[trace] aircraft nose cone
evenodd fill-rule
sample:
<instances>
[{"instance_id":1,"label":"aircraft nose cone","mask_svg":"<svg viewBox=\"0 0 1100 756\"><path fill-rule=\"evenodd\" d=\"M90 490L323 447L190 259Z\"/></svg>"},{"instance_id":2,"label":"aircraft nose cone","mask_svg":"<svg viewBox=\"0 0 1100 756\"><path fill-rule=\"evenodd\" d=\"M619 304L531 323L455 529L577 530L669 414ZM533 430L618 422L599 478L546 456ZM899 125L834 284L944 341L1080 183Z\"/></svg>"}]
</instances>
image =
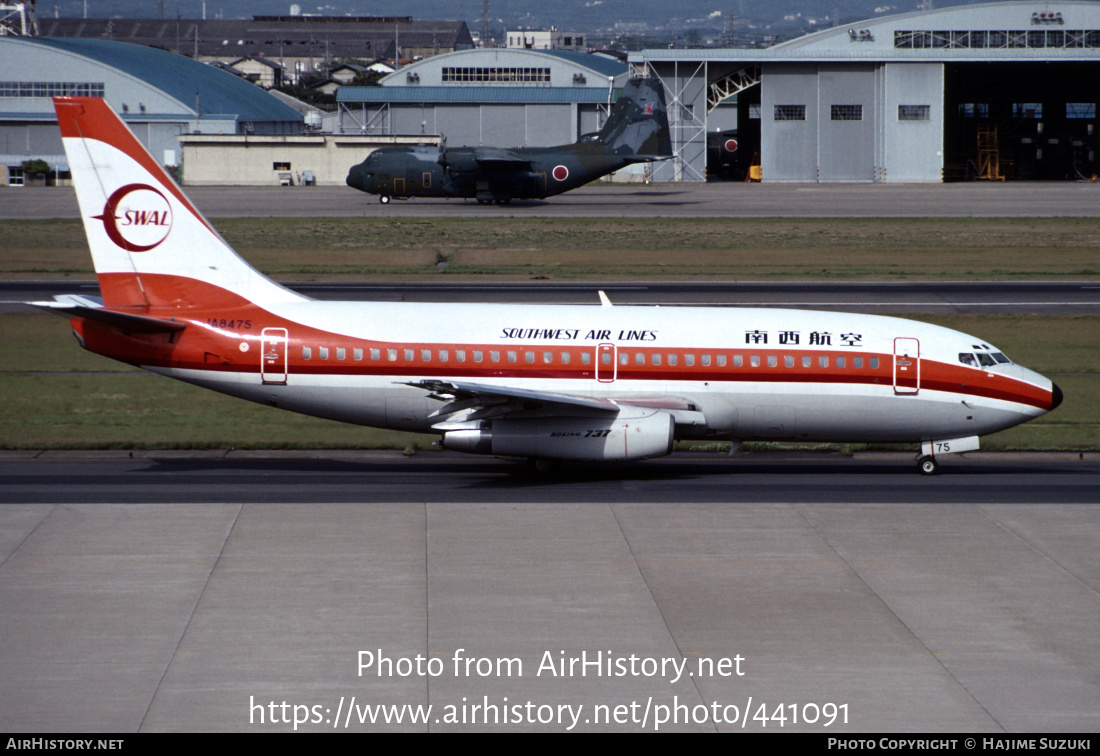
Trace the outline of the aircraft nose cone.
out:
<instances>
[{"instance_id":1,"label":"aircraft nose cone","mask_svg":"<svg viewBox=\"0 0 1100 756\"><path fill-rule=\"evenodd\" d=\"M346 184L353 188L362 189L362 177L358 165L350 169L346 179Z\"/></svg>"},{"instance_id":2,"label":"aircraft nose cone","mask_svg":"<svg viewBox=\"0 0 1100 756\"><path fill-rule=\"evenodd\" d=\"M1058 407L1063 401L1064 396L1062 390L1056 384L1052 383L1051 411L1052 411Z\"/></svg>"}]
</instances>

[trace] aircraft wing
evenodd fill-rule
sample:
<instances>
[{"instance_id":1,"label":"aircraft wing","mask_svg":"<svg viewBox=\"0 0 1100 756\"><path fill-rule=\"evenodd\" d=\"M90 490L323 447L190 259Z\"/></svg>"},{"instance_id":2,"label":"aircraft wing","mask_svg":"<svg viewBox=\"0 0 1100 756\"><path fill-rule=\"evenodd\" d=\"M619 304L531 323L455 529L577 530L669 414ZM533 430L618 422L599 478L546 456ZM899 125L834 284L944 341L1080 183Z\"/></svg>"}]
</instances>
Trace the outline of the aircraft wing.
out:
<instances>
[{"instance_id":1,"label":"aircraft wing","mask_svg":"<svg viewBox=\"0 0 1100 756\"><path fill-rule=\"evenodd\" d=\"M506 415L518 411L540 408L555 409L565 412L581 409L616 414L627 408L645 408L663 411L673 416L677 424L705 425L705 418L694 404L683 398L666 396L628 396L615 399L580 395L554 391L456 381L429 379L407 384L430 392L430 397L446 404L431 414L429 418L441 418L465 412L465 421Z\"/></svg>"},{"instance_id":2,"label":"aircraft wing","mask_svg":"<svg viewBox=\"0 0 1100 756\"><path fill-rule=\"evenodd\" d=\"M134 333L163 333L179 331L186 328L187 323L106 309L101 302L94 299L77 295L61 295L53 301L26 303L52 313L71 318L79 317L98 322L123 331Z\"/></svg>"},{"instance_id":3,"label":"aircraft wing","mask_svg":"<svg viewBox=\"0 0 1100 756\"><path fill-rule=\"evenodd\" d=\"M493 148L478 148L473 155L480 168L520 170L532 170L532 165L529 159L505 149Z\"/></svg>"}]
</instances>

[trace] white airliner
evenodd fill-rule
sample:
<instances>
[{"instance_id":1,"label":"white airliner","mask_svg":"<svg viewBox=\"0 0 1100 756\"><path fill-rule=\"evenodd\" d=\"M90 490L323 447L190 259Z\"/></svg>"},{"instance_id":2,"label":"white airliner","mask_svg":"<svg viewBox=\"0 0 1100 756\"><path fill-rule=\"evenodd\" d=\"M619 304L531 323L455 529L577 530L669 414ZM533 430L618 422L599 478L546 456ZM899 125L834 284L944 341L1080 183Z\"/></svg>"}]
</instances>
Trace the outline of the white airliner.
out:
<instances>
[{"instance_id":1,"label":"white airliner","mask_svg":"<svg viewBox=\"0 0 1100 756\"><path fill-rule=\"evenodd\" d=\"M263 404L349 423L439 434L444 449L527 458L542 467L560 460L633 460L670 454L674 439L756 440L920 443L919 470L934 473L939 455L978 449L978 436L1004 430L1057 408L1063 394L1048 378L1017 365L980 339L938 326L889 317L782 309L613 306L601 293L602 305L562 306L332 302L307 299L272 282L239 258L101 98L57 98L55 105L103 300L65 296L41 305L70 317L77 338L86 349L154 372Z\"/></svg>"}]
</instances>

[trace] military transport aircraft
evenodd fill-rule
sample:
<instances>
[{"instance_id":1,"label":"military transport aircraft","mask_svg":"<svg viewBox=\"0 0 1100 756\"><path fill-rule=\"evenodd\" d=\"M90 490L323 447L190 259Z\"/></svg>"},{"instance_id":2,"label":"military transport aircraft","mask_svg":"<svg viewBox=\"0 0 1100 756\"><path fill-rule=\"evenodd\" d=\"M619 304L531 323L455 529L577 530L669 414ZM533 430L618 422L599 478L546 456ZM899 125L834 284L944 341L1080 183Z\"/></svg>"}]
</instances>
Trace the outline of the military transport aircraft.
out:
<instances>
[{"instance_id":1,"label":"military transport aircraft","mask_svg":"<svg viewBox=\"0 0 1100 756\"><path fill-rule=\"evenodd\" d=\"M55 105L103 300L69 296L35 304L71 318L74 335L87 350L161 374L266 405L351 423L438 434L442 448L531 459L538 468L563 460L634 460L669 454L675 439L768 440L921 443L919 470L934 473L939 455L978 448L978 436L1017 425L1057 408L1063 393L1049 379L1015 364L981 339L930 324L879 316L777 309L613 306L605 296L591 306L389 303L315 301L282 287L257 272L233 251L101 98L55 98Z\"/></svg>"},{"instance_id":2,"label":"military transport aircraft","mask_svg":"<svg viewBox=\"0 0 1100 756\"><path fill-rule=\"evenodd\" d=\"M384 147L373 151L365 161L351 168L346 180L347 185L378 196L381 202L412 197L476 198L481 203L506 203L514 199L540 199L573 189L634 163L666 159L672 156L671 141L662 85L658 79L632 79L624 88L601 131L583 137L574 144L540 148L458 147L432 146Z\"/></svg>"}]
</instances>

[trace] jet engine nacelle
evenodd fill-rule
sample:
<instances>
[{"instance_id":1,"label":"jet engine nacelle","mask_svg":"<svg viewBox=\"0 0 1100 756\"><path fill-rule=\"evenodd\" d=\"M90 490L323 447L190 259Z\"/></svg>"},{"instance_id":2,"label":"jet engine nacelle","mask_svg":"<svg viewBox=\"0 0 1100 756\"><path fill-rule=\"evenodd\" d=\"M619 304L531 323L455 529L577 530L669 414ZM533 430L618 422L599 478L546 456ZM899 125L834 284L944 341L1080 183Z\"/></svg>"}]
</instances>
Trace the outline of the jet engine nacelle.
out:
<instances>
[{"instance_id":1,"label":"jet engine nacelle","mask_svg":"<svg viewBox=\"0 0 1100 756\"><path fill-rule=\"evenodd\" d=\"M576 417L572 418L552 417L491 420L472 427L447 430L443 436L443 448L462 452L548 459L617 461L634 460L667 455L671 452L673 443L674 418L665 412L652 412L632 417Z\"/></svg>"}]
</instances>

